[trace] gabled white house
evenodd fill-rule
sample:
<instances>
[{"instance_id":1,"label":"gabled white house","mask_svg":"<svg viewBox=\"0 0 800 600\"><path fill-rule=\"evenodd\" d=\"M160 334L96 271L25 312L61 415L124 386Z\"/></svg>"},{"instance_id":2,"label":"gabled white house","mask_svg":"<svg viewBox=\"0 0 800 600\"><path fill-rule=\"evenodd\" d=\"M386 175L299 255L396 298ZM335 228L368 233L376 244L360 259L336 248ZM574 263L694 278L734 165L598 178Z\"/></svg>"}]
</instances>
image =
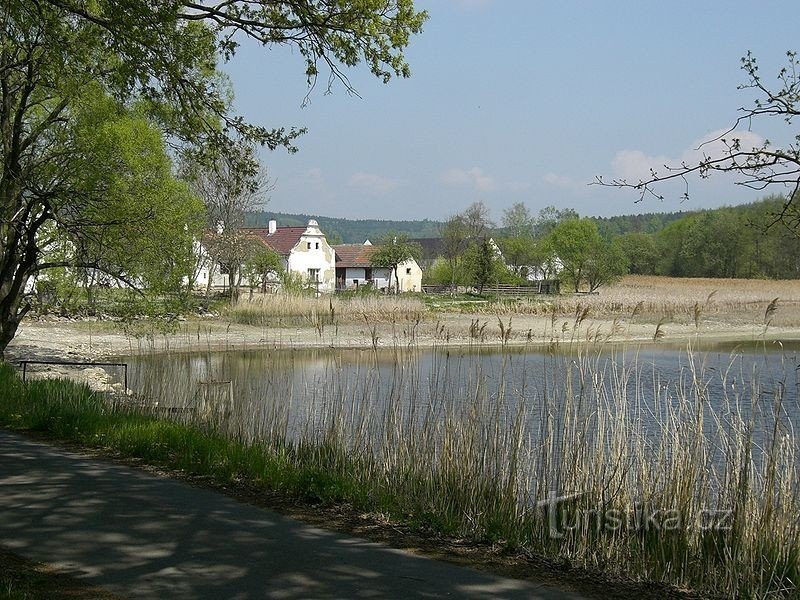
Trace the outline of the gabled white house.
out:
<instances>
[{"instance_id":1,"label":"gabled white house","mask_svg":"<svg viewBox=\"0 0 800 600\"><path fill-rule=\"evenodd\" d=\"M253 236L265 245L281 255L284 262L284 269L288 272L295 273L306 279L312 284L318 284L318 290L322 292L332 292L335 288L335 254L333 249L328 243L316 220L311 219L305 228L301 227L277 227L276 221L270 220L268 229L258 228L247 229Z\"/></svg>"},{"instance_id":2,"label":"gabled white house","mask_svg":"<svg viewBox=\"0 0 800 600\"><path fill-rule=\"evenodd\" d=\"M282 257L284 269L288 272L298 274L321 292L332 292L335 286L335 254L315 220L309 220L307 227L277 227L277 222L271 219L268 228L246 228L241 230L256 243L260 243L278 253ZM211 287L225 287L228 283L227 274L221 272L221 265L217 265L211 270L211 262L202 243L198 243L196 249L200 262L196 284L205 287L208 283L209 274L213 271Z\"/></svg>"},{"instance_id":3,"label":"gabled white house","mask_svg":"<svg viewBox=\"0 0 800 600\"><path fill-rule=\"evenodd\" d=\"M372 256L379 249L367 240L364 244L347 244L337 245L333 247L336 253L336 290L356 289L364 285L371 285L377 289L394 290L395 286L395 279L391 268L372 266ZM398 265L399 292L421 291L422 271L416 260L412 259Z\"/></svg>"}]
</instances>

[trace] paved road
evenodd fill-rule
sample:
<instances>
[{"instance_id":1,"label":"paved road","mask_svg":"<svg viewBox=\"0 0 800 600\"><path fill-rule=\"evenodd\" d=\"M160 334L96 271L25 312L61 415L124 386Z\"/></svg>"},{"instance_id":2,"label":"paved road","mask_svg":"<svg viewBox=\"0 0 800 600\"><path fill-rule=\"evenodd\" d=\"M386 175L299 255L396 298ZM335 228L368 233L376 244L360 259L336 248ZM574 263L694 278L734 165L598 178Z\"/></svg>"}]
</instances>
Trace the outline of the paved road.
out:
<instances>
[{"instance_id":1,"label":"paved road","mask_svg":"<svg viewBox=\"0 0 800 600\"><path fill-rule=\"evenodd\" d=\"M217 493L47 446L0 430L0 543L21 555L50 564L88 582L132 598L204 599L299 598L531 598L536 599L579 598L550 587L499 577L416 556L378 544L312 527L269 511L243 504Z\"/></svg>"}]
</instances>

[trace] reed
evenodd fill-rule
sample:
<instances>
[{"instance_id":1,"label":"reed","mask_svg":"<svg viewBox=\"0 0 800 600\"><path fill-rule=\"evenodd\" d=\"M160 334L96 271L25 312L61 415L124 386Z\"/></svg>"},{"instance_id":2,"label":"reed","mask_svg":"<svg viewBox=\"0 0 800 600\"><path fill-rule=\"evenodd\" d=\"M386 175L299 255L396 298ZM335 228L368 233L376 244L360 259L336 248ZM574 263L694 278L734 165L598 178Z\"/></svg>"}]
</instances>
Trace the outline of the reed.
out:
<instances>
[{"instance_id":1,"label":"reed","mask_svg":"<svg viewBox=\"0 0 800 600\"><path fill-rule=\"evenodd\" d=\"M6 368L0 370L0 423L45 430L89 444L106 446L156 462L225 480L240 479L320 502L347 502L362 510L409 523L417 528L519 547L581 566L718 594L746 597L788 597L796 595L800 572L800 472L794 426L798 415L790 365L780 380L730 364L721 371L704 369L701 355L688 351L678 375L665 381L632 353L601 354L578 342L565 353L536 358L504 351L486 356L480 344L462 356L434 352L425 364L416 349L398 348L388 353L364 352L350 371L336 361L322 361L313 369L290 353L255 356L234 365L208 357L187 358L203 363L204 384L199 384L172 364L167 385L164 372L142 368L133 383L148 402L112 404L80 387L62 382L34 382L23 388ZM535 385L515 376L535 368L542 373Z\"/></svg>"},{"instance_id":2,"label":"reed","mask_svg":"<svg viewBox=\"0 0 800 600\"><path fill-rule=\"evenodd\" d=\"M244 324L260 326L290 321L305 324L316 325L321 323L334 324L340 322L366 321L371 322L392 322L406 320L419 320L425 317L426 309L421 300L413 296L387 296L374 294L340 297L331 295L316 297L306 294L281 293L257 295L250 299L243 298L228 308L227 315L233 322Z\"/></svg>"},{"instance_id":3,"label":"reed","mask_svg":"<svg viewBox=\"0 0 800 600\"><path fill-rule=\"evenodd\" d=\"M475 313L549 315L567 316L574 314L579 307L589 309L594 316L623 316L636 311L640 318L655 322L664 317L697 324L700 318L734 318L738 321L762 322L766 307L777 298L781 307L773 325L800 325L800 281L776 280L750 280L695 278L676 278L653 276L628 276L613 285L599 289L597 294L548 296L544 298L505 299L490 303L474 303L460 309Z\"/></svg>"}]
</instances>

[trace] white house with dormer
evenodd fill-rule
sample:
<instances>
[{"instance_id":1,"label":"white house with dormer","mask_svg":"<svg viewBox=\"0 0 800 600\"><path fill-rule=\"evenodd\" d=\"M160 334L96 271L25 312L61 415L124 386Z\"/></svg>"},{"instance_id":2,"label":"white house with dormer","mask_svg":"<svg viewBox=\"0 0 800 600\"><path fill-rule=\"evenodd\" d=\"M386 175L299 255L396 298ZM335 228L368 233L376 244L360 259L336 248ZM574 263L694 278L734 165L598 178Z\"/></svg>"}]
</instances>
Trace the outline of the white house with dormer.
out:
<instances>
[{"instance_id":1,"label":"white house with dormer","mask_svg":"<svg viewBox=\"0 0 800 600\"><path fill-rule=\"evenodd\" d=\"M275 220L269 221L267 228L245 228L240 230L257 243L261 243L276 252L282 257L284 270L298 275L321 292L332 292L335 288L335 254L333 249L328 243L317 222L312 218L305 227L278 227ZM211 276L211 288L225 288L228 284L228 277L221 265L213 265L202 243L198 242L196 249L200 267L195 281L198 287L206 287Z\"/></svg>"}]
</instances>

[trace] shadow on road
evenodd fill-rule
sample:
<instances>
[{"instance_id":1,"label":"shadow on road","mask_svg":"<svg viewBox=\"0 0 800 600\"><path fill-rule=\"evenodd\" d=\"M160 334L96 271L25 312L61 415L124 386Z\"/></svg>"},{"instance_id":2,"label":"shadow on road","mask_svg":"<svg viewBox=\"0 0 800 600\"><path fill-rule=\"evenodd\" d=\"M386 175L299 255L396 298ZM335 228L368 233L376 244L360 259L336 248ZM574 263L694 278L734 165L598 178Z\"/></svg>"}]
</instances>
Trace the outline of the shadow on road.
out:
<instances>
[{"instance_id":1,"label":"shadow on road","mask_svg":"<svg viewBox=\"0 0 800 600\"><path fill-rule=\"evenodd\" d=\"M416 556L374 543L312 527L269 511L246 505L217 493L149 475L125 467L86 458L0 430L0 543L21 555L50 564L74 576L132 598L287 598L387 598L391 597L528 598L578 598L553 588L496 576Z\"/></svg>"}]
</instances>

